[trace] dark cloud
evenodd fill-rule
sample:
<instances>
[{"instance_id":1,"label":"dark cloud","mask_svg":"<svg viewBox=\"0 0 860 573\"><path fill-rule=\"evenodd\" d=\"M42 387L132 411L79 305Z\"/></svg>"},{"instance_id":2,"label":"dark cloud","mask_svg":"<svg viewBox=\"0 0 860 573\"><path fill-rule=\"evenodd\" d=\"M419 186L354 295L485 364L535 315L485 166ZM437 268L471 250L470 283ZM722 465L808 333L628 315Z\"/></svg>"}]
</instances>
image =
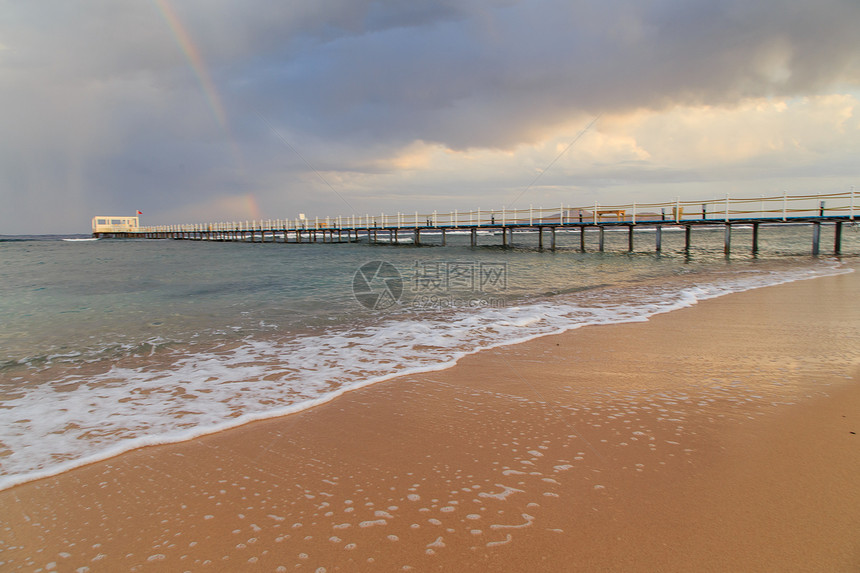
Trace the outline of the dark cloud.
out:
<instances>
[{"instance_id":1,"label":"dark cloud","mask_svg":"<svg viewBox=\"0 0 860 573\"><path fill-rule=\"evenodd\" d=\"M283 118L290 118L290 109L302 112L295 124L313 132L341 137L433 140L455 148L509 146L533 139L544 129L577 115L645 108L663 108L676 104L731 104L745 97L809 93L857 76L860 39L853 24L860 16L860 4L844 2L814 3L780 2L608 2L595 9L590 3L530 2L499 8L462 19L410 29L398 28L336 39L284 65L282 72L260 80L284 94Z\"/></svg>"}]
</instances>

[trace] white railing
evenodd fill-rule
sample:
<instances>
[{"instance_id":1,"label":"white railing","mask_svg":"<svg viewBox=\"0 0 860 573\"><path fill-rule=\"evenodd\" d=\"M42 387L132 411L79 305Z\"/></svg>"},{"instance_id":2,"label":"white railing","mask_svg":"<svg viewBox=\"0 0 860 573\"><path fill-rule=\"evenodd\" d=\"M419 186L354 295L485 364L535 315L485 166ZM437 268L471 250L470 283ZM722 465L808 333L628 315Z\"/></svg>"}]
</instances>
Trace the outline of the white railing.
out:
<instances>
[{"instance_id":1,"label":"white railing","mask_svg":"<svg viewBox=\"0 0 860 573\"><path fill-rule=\"evenodd\" d=\"M850 191L809 195L784 195L737 198L726 195L708 200L682 200L676 198L668 202L615 204L602 204L598 202L588 206L571 206L562 204L551 208L529 206L523 209L514 209L504 206L498 209L453 210L446 212L435 211L423 214L417 211L375 215L361 214L317 216L300 219L285 219L236 222L221 222L137 227L136 233L259 233L285 232L292 233L414 228L449 229L491 226L512 226L531 227L561 225L585 225L603 222L636 223L674 222L704 220L716 222L743 219L767 219L787 221L793 218L805 218L819 216L845 216L853 221L855 216L855 192L853 186Z\"/></svg>"}]
</instances>

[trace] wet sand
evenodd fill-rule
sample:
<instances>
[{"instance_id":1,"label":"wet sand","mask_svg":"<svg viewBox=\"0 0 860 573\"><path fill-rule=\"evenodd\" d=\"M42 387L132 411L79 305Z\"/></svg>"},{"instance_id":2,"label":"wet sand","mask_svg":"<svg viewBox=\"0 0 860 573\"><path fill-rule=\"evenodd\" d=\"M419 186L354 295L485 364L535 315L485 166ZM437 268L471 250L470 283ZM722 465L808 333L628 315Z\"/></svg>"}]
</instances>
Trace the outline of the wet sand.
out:
<instances>
[{"instance_id":1,"label":"wet sand","mask_svg":"<svg viewBox=\"0 0 860 573\"><path fill-rule=\"evenodd\" d=\"M7 571L571 571L860 571L860 404L860 272L730 295L636 324L591 327L470 356L450 370L406 377L355 391L321 407L175 445L146 448L57 476L0 491L0 569Z\"/></svg>"}]
</instances>

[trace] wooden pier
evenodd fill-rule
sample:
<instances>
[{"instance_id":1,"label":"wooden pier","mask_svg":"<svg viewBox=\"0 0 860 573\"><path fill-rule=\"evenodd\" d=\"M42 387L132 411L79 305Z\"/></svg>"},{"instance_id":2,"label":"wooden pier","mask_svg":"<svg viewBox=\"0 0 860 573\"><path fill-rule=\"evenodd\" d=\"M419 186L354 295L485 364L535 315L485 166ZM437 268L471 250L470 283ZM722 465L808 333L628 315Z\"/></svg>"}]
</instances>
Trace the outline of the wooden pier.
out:
<instances>
[{"instance_id":1,"label":"wooden pier","mask_svg":"<svg viewBox=\"0 0 860 573\"><path fill-rule=\"evenodd\" d=\"M843 226L855 224L855 194L852 186L851 192L811 195L766 197L738 199L728 197L706 201L679 201L660 203L571 207L562 204L553 209L537 208L435 212L431 214L409 213L324 217L254 221L112 228L96 222L111 218L99 217L93 220L93 237L247 242L297 244L368 242L396 245L422 245L422 234L438 237L436 244L448 245L448 233L469 234L471 247L477 247L480 234L501 235L501 247L514 246L514 232L537 234L538 249L556 250L558 231L576 232L579 236L579 250L585 253L588 235L596 234L598 250L602 252L606 246L605 234L607 230L627 230L627 251L634 252L634 233L638 230L653 229L655 237L653 250L662 251L664 228L684 228L685 249L691 249L693 228L722 228L724 233L724 249L727 254L732 250L732 228L742 225L752 229L751 251L758 252L761 226L806 225L811 227L812 255L821 253L821 228L825 225L833 227L833 253L841 254Z\"/></svg>"}]
</instances>

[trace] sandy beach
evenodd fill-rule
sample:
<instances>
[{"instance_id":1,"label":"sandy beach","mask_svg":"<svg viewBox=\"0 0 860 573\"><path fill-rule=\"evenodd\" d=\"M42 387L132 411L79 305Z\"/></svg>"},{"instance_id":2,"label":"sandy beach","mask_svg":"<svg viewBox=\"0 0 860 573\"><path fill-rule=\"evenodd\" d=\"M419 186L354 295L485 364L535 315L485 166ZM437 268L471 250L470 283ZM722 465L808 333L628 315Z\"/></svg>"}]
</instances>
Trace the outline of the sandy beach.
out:
<instances>
[{"instance_id":1,"label":"sandy beach","mask_svg":"<svg viewBox=\"0 0 860 573\"><path fill-rule=\"evenodd\" d=\"M860 274L852 273L733 294L638 323L590 327L474 354L448 370L399 378L349 393L321 407L178 444L141 449L53 477L0 491L0 570L13 571L860 571L860 330Z\"/></svg>"}]
</instances>

